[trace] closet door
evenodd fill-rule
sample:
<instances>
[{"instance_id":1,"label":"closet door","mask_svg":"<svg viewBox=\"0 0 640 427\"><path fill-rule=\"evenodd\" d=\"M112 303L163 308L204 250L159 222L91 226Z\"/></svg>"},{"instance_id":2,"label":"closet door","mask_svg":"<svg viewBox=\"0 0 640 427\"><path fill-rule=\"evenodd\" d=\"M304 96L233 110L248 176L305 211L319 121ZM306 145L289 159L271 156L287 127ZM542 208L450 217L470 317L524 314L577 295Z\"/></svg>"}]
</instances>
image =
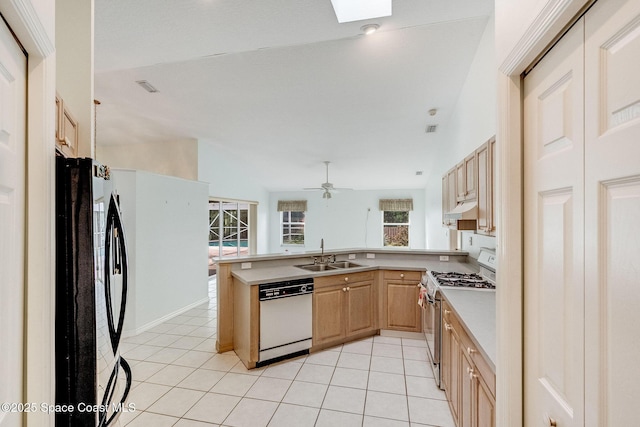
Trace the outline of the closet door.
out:
<instances>
[{"instance_id":1,"label":"closet door","mask_svg":"<svg viewBox=\"0 0 640 427\"><path fill-rule=\"evenodd\" d=\"M583 175L584 171L583 72L583 22L579 21L524 79L524 353L525 426L584 426L584 312L584 249L583 232L584 224Z\"/></svg>"},{"instance_id":2,"label":"closet door","mask_svg":"<svg viewBox=\"0 0 640 427\"><path fill-rule=\"evenodd\" d=\"M638 425L638 397L640 393L640 369L637 364L640 348L640 216L640 1L608 0L599 2L585 15L585 154L585 196L586 338L585 367L587 372L585 425L593 427Z\"/></svg>"}]
</instances>

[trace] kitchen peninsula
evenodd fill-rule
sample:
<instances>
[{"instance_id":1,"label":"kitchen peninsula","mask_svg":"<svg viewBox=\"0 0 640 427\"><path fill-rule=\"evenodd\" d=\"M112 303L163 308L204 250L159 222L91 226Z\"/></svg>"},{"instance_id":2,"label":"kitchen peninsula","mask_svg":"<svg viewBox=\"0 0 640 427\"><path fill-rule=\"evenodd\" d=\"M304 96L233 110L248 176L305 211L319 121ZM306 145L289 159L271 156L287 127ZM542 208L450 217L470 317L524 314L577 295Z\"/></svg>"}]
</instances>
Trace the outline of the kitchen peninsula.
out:
<instances>
[{"instance_id":1,"label":"kitchen peninsula","mask_svg":"<svg viewBox=\"0 0 640 427\"><path fill-rule=\"evenodd\" d=\"M346 249L331 251L332 264L347 264L348 268L334 268L317 271L305 270L301 265L311 266L321 258L327 255L318 251L287 255L279 254L259 255L217 260L218 333L216 345L218 353L234 350L248 368L254 368L259 359L258 346L260 331L260 313L258 292L259 284L307 279L315 284L313 310L313 341L310 352L377 333L382 329L421 333L422 329L420 308L417 304L421 276L427 270L477 272L477 266L469 261L467 252L440 250ZM331 317L323 313L322 301L326 301ZM337 306L342 300L350 309Z\"/></svg>"}]
</instances>

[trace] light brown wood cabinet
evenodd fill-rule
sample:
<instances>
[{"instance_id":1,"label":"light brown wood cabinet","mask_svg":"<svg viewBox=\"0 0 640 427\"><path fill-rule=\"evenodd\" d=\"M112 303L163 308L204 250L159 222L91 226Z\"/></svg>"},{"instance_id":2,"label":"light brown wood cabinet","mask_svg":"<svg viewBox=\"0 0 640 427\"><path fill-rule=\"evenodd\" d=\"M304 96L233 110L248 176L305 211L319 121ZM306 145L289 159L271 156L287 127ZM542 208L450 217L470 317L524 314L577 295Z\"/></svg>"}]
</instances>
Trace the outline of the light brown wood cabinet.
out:
<instances>
[{"instance_id":1,"label":"light brown wood cabinet","mask_svg":"<svg viewBox=\"0 0 640 427\"><path fill-rule=\"evenodd\" d=\"M492 138L476 150L478 175L477 194L478 211L477 230L480 234L495 235L494 208L495 180L495 138Z\"/></svg>"},{"instance_id":2,"label":"light brown wood cabinet","mask_svg":"<svg viewBox=\"0 0 640 427\"><path fill-rule=\"evenodd\" d=\"M456 198L457 202L463 202L473 200L476 198L476 185L477 181L476 162L476 157L475 152L468 156L456 166L456 177L457 193Z\"/></svg>"},{"instance_id":3,"label":"light brown wood cabinet","mask_svg":"<svg viewBox=\"0 0 640 427\"><path fill-rule=\"evenodd\" d=\"M422 332L422 323L421 319L422 313L421 308L418 304L419 286L422 272L416 271L385 270L381 272L382 276L382 292L383 296L382 305L382 328L392 330L414 332Z\"/></svg>"},{"instance_id":4,"label":"light brown wood cabinet","mask_svg":"<svg viewBox=\"0 0 640 427\"><path fill-rule=\"evenodd\" d=\"M313 308L313 347L321 347L345 341L352 337L364 335L375 332L377 328L375 307L376 295L374 285L374 272L360 272L351 274L341 274L315 278L314 283Z\"/></svg>"},{"instance_id":5,"label":"light brown wood cabinet","mask_svg":"<svg viewBox=\"0 0 640 427\"><path fill-rule=\"evenodd\" d=\"M56 125L55 129L56 149L66 157L77 157L78 149L78 122L66 106L60 95L56 93L55 101L56 105Z\"/></svg>"},{"instance_id":6,"label":"light brown wood cabinet","mask_svg":"<svg viewBox=\"0 0 640 427\"><path fill-rule=\"evenodd\" d=\"M457 206L457 168L454 167L447 172L442 178L442 210L443 226L447 227L455 224L455 220L453 220L446 218L446 213L451 211Z\"/></svg>"},{"instance_id":7,"label":"light brown wood cabinet","mask_svg":"<svg viewBox=\"0 0 640 427\"><path fill-rule=\"evenodd\" d=\"M442 345L441 376L454 420L457 427L495 427L495 374L482 356L450 306L447 301L443 299L442 306Z\"/></svg>"},{"instance_id":8,"label":"light brown wood cabinet","mask_svg":"<svg viewBox=\"0 0 640 427\"><path fill-rule=\"evenodd\" d=\"M495 236L494 204L495 186L495 136L486 142L445 174L442 178L442 225L446 227L476 231L480 234ZM446 213L454 209L457 203L470 202L477 201L477 221L462 221L464 224L446 218Z\"/></svg>"}]
</instances>

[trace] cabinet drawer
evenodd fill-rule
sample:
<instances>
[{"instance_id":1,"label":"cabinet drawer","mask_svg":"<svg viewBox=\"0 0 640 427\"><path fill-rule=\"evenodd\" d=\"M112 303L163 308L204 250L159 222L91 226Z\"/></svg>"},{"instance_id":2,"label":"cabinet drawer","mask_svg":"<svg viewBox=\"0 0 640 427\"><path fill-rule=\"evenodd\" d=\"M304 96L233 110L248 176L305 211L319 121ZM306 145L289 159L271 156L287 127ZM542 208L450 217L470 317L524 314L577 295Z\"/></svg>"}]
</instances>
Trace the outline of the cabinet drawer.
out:
<instances>
[{"instance_id":1,"label":"cabinet drawer","mask_svg":"<svg viewBox=\"0 0 640 427\"><path fill-rule=\"evenodd\" d=\"M365 272L360 272L343 274L339 274L328 276L318 277L314 279L314 285L316 288L320 288L328 286L343 285L346 283L352 283L370 280L373 280L373 271L367 271Z\"/></svg>"},{"instance_id":2,"label":"cabinet drawer","mask_svg":"<svg viewBox=\"0 0 640 427\"><path fill-rule=\"evenodd\" d=\"M419 271L408 271L388 270L384 270L384 279L391 280L420 281L422 276L423 272Z\"/></svg>"}]
</instances>

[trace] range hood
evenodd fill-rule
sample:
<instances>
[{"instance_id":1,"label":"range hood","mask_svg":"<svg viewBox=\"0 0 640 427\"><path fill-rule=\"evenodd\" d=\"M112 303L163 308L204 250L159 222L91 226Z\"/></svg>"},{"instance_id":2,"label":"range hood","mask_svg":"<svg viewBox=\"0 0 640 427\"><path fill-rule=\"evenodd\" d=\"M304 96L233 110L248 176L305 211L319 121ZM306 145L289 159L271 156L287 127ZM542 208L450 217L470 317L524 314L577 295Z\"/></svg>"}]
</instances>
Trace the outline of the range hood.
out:
<instances>
[{"instance_id":1,"label":"range hood","mask_svg":"<svg viewBox=\"0 0 640 427\"><path fill-rule=\"evenodd\" d=\"M461 230L476 230L478 211L477 206L477 202L473 201L465 202L460 203L452 210L446 213L445 216L450 228Z\"/></svg>"}]
</instances>

